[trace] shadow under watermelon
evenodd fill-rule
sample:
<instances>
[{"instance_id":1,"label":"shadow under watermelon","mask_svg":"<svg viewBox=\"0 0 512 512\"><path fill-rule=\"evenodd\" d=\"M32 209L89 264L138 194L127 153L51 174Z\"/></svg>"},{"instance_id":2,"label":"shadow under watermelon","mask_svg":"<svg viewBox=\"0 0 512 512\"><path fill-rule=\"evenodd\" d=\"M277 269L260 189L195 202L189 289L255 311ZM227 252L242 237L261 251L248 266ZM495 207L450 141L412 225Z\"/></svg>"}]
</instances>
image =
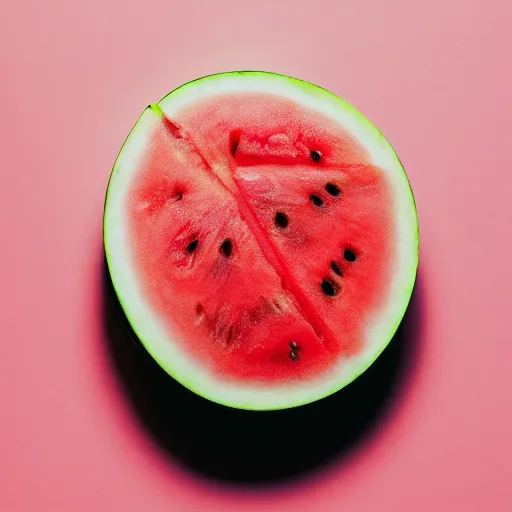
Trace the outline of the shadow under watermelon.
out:
<instances>
[{"instance_id":1,"label":"shadow under watermelon","mask_svg":"<svg viewBox=\"0 0 512 512\"><path fill-rule=\"evenodd\" d=\"M166 374L149 355L130 329L114 291L107 267L104 262L103 273L103 317L105 337L113 368L121 383L128 401L147 433L152 436L165 456L206 477L236 484L270 485L307 476L320 470L334 462L342 462L365 444L389 416L391 409L407 386L418 360L422 319L421 278L419 274L409 308L394 338L375 363L362 375L348 386L331 396L309 405L281 411L258 412L233 409L213 403L192 393Z\"/></svg>"}]
</instances>

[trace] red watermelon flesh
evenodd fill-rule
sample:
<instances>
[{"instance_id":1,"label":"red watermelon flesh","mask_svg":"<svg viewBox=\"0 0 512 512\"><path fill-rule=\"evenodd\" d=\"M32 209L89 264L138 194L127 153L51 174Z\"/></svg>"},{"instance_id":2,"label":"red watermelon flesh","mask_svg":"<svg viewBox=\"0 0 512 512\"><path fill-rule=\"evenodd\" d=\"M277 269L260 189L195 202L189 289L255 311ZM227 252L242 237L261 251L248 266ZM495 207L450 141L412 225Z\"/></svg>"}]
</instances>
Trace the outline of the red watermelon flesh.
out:
<instances>
[{"instance_id":1,"label":"red watermelon flesh","mask_svg":"<svg viewBox=\"0 0 512 512\"><path fill-rule=\"evenodd\" d=\"M309 112L286 100L265 95L238 95L208 101L180 114L178 119L163 118L154 133L134 183L130 202L131 234L137 268L148 298L193 357L223 378L270 382L314 377L345 357L357 354L361 347L365 316L383 298L390 257L390 216L387 186L382 172L368 164L366 155L346 133L318 113Z\"/></svg>"},{"instance_id":2,"label":"red watermelon flesh","mask_svg":"<svg viewBox=\"0 0 512 512\"><path fill-rule=\"evenodd\" d=\"M236 177L244 198L280 255L292 281L300 284L300 289L308 303L309 320L318 332L322 332L329 346L341 345L345 353L356 353L360 346L359 328L378 300L380 291L385 287L383 267L390 257L389 250L386 246L386 237L389 232L387 219L381 215L381 205L386 203L386 191L381 185L380 171L372 167L352 164L338 170L323 169L315 170L307 166L280 168L264 165L237 169ZM286 226L279 222L282 215L286 216Z\"/></svg>"}]
</instances>

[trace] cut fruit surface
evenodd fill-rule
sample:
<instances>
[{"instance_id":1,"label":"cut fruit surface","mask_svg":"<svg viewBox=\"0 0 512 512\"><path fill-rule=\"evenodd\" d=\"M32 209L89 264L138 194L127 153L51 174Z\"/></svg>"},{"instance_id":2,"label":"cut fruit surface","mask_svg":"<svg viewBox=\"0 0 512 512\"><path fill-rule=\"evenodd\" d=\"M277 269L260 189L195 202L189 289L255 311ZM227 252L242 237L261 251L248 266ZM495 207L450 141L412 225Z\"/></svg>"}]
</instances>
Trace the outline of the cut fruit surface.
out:
<instances>
[{"instance_id":1,"label":"cut fruit surface","mask_svg":"<svg viewBox=\"0 0 512 512\"><path fill-rule=\"evenodd\" d=\"M386 287L393 255L393 245L390 241L390 213L383 205L389 204L385 182L379 170L367 165L348 165L339 170L313 170L305 166L285 169L263 166L237 169L236 177L245 198L268 237L269 242L276 247L289 280L296 284L307 303L308 318L322 335L328 345L342 347L345 354L356 354L361 348L366 317L378 304ZM286 226L279 222L281 214L286 217Z\"/></svg>"},{"instance_id":2,"label":"cut fruit surface","mask_svg":"<svg viewBox=\"0 0 512 512\"><path fill-rule=\"evenodd\" d=\"M173 377L202 396L229 406L251 409L272 409L296 406L316 400L339 389L361 374L387 345L402 318L414 285L418 258L418 226L413 197L405 173L391 146L371 123L341 99L311 84L271 73L245 72L214 75L186 84L143 112L120 152L109 182L104 219L105 250L114 286L130 324L150 354Z\"/></svg>"}]
</instances>

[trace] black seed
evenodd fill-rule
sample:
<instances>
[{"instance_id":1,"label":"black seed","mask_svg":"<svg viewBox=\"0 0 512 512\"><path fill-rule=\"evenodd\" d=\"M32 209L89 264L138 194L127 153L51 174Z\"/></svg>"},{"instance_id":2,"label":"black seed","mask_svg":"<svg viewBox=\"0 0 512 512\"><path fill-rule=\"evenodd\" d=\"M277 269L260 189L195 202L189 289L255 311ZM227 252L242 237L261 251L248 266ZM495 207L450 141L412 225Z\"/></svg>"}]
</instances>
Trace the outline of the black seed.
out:
<instances>
[{"instance_id":1,"label":"black seed","mask_svg":"<svg viewBox=\"0 0 512 512\"><path fill-rule=\"evenodd\" d=\"M333 261L331 263L331 267L334 273L338 275L339 276L343 275L342 274L341 270L337 264Z\"/></svg>"},{"instance_id":2,"label":"black seed","mask_svg":"<svg viewBox=\"0 0 512 512\"><path fill-rule=\"evenodd\" d=\"M352 250L346 249L344 252L344 259L349 262L355 262L356 260L356 255Z\"/></svg>"},{"instance_id":3,"label":"black seed","mask_svg":"<svg viewBox=\"0 0 512 512\"><path fill-rule=\"evenodd\" d=\"M183 195L181 191L176 191L174 197L174 201L178 201L182 199Z\"/></svg>"},{"instance_id":4,"label":"black seed","mask_svg":"<svg viewBox=\"0 0 512 512\"><path fill-rule=\"evenodd\" d=\"M186 250L189 254L193 253L196 249L198 245L198 240L193 240L193 241L189 243L186 249Z\"/></svg>"},{"instance_id":5,"label":"black seed","mask_svg":"<svg viewBox=\"0 0 512 512\"><path fill-rule=\"evenodd\" d=\"M329 183L325 186L325 190L331 195L337 197L335 196L339 196L340 192L340 190L338 186L334 184L330 183Z\"/></svg>"},{"instance_id":6,"label":"black seed","mask_svg":"<svg viewBox=\"0 0 512 512\"><path fill-rule=\"evenodd\" d=\"M239 130L234 130L236 131L231 132L229 138L229 149L232 156L235 156L238 150L240 139L241 134Z\"/></svg>"},{"instance_id":7,"label":"black seed","mask_svg":"<svg viewBox=\"0 0 512 512\"><path fill-rule=\"evenodd\" d=\"M290 348L289 354L291 359L294 361L295 361L299 358L299 354L300 348L296 342L295 341L291 341L289 344Z\"/></svg>"},{"instance_id":8,"label":"black seed","mask_svg":"<svg viewBox=\"0 0 512 512\"><path fill-rule=\"evenodd\" d=\"M275 223L278 227L282 228L286 228L288 226L289 220L287 216L283 213L281 212L277 212L275 216Z\"/></svg>"},{"instance_id":9,"label":"black seed","mask_svg":"<svg viewBox=\"0 0 512 512\"><path fill-rule=\"evenodd\" d=\"M314 162L319 162L321 158L322 154L318 151L316 150L312 150L310 154L311 157Z\"/></svg>"},{"instance_id":10,"label":"black seed","mask_svg":"<svg viewBox=\"0 0 512 512\"><path fill-rule=\"evenodd\" d=\"M227 239L221 244L220 248L220 252L225 256L228 257L231 255L232 251L232 244L231 240Z\"/></svg>"},{"instance_id":11,"label":"black seed","mask_svg":"<svg viewBox=\"0 0 512 512\"><path fill-rule=\"evenodd\" d=\"M327 280L323 280L321 284L321 287L324 294L328 296L333 296L337 295L338 291L337 287L334 284Z\"/></svg>"},{"instance_id":12,"label":"black seed","mask_svg":"<svg viewBox=\"0 0 512 512\"><path fill-rule=\"evenodd\" d=\"M322 207L324 203L323 200L318 196L313 194L311 195L310 196L310 200L314 205L318 207Z\"/></svg>"},{"instance_id":13,"label":"black seed","mask_svg":"<svg viewBox=\"0 0 512 512\"><path fill-rule=\"evenodd\" d=\"M299 359L299 353L296 351L292 349L289 353L290 357L293 361L295 361Z\"/></svg>"}]
</instances>

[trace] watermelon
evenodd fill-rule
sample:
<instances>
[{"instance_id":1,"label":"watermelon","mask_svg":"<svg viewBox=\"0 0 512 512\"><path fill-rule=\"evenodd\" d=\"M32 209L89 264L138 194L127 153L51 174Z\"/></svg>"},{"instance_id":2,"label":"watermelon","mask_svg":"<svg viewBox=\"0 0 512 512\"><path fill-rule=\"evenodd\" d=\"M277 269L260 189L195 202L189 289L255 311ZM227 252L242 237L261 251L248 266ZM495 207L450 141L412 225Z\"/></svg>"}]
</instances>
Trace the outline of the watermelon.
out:
<instances>
[{"instance_id":1,"label":"watermelon","mask_svg":"<svg viewBox=\"0 0 512 512\"><path fill-rule=\"evenodd\" d=\"M256 410L289 408L318 400L344 387L369 367L390 341L407 309L416 277L419 239L415 201L405 172L393 148L373 124L346 102L323 88L286 76L262 72L230 72L205 77L182 86L144 110L121 149L110 177L104 211L104 245L113 285L131 327L152 357L175 379L204 398L232 407Z\"/></svg>"}]
</instances>

